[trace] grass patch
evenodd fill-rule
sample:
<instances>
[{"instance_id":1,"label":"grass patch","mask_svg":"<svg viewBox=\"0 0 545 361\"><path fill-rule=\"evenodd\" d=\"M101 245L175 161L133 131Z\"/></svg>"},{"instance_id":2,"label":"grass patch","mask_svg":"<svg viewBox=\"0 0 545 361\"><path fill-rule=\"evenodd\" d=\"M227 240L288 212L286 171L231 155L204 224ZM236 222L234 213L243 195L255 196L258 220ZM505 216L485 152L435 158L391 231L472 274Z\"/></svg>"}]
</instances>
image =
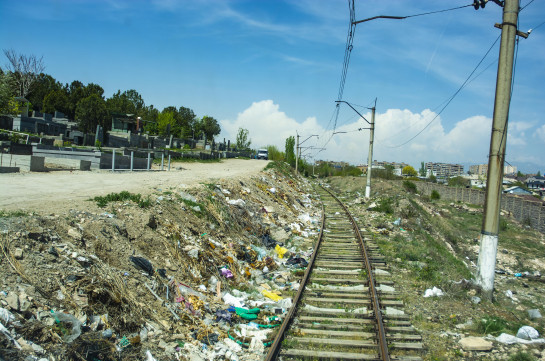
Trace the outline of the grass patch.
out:
<instances>
[{"instance_id":1,"label":"grass patch","mask_svg":"<svg viewBox=\"0 0 545 361\"><path fill-rule=\"evenodd\" d=\"M0 218L4 218L21 217L27 216L30 214L25 211L20 210L10 211L0 210Z\"/></svg>"},{"instance_id":2,"label":"grass patch","mask_svg":"<svg viewBox=\"0 0 545 361\"><path fill-rule=\"evenodd\" d=\"M121 202L130 200L135 203L141 208L146 208L150 207L151 203L149 197L144 198L139 194L133 194L127 191L123 191L119 193L111 193L105 196L99 196L95 197L91 200L96 202L98 207L103 208L109 203L114 202Z\"/></svg>"},{"instance_id":3,"label":"grass patch","mask_svg":"<svg viewBox=\"0 0 545 361\"><path fill-rule=\"evenodd\" d=\"M477 331L484 335L491 334L494 336L498 336L504 332L512 334L515 334L522 325L518 323L510 322L500 317L494 316L485 316L477 325Z\"/></svg>"},{"instance_id":4,"label":"grass patch","mask_svg":"<svg viewBox=\"0 0 545 361\"><path fill-rule=\"evenodd\" d=\"M509 357L508 361L535 361L536 359L534 357L527 353L522 351L518 351L518 352L514 354Z\"/></svg>"}]
</instances>

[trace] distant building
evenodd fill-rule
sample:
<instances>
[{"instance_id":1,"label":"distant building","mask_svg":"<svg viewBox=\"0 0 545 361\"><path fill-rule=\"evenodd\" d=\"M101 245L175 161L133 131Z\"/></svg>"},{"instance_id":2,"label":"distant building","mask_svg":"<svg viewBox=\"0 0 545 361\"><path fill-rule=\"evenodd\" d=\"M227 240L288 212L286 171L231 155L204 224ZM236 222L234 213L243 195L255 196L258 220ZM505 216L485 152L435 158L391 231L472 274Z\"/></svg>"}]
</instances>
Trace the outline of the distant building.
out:
<instances>
[{"instance_id":1,"label":"distant building","mask_svg":"<svg viewBox=\"0 0 545 361\"><path fill-rule=\"evenodd\" d=\"M540 191L545 191L545 177L541 176L535 176L528 178L526 181L526 185L528 189L530 189Z\"/></svg>"},{"instance_id":2,"label":"distant building","mask_svg":"<svg viewBox=\"0 0 545 361\"><path fill-rule=\"evenodd\" d=\"M488 164L480 164L478 165L474 165L470 166L469 171L472 174L487 176L488 166ZM512 175L517 174L517 168L516 166L508 165L504 165L504 175Z\"/></svg>"},{"instance_id":3,"label":"distant building","mask_svg":"<svg viewBox=\"0 0 545 361\"><path fill-rule=\"evenodd\" d=\"M401 169L408 165L408 164L401 162L402 163L394 162L380 161L374 160L372 166L373 164L373 168L378 167L382 167L387 168L385 167L390 166L394 168L395 169Z\"/></svg>"},{"instance_id":4,"label":"distant building","mask_svg":"<svg viewBox=\"0 0 545 361\"><path fill-rule=\"evenodd\" d=\"M433 175L439 178L448 178L463 175L464 171L463 165L457 164L440 163L430 162L426 162L425 166L427 174L427 177Z\"/></svg>"}]
</instances>

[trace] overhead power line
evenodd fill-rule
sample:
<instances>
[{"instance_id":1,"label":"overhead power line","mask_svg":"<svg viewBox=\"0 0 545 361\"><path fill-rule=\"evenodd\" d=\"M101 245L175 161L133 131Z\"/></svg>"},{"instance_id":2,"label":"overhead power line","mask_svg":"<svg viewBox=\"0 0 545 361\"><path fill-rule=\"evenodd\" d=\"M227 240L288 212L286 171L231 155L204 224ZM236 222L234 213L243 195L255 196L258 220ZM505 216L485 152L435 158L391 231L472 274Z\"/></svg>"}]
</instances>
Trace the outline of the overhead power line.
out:
<instances>
[{"instance_id":1,"label":"overhead power line","mask_svg":"<svg viewBox=\"0 0 545 361\"><path fill-rule=\"evenodd\" d=\"M476 71L501 37L501 35L496 38L496 39L481 59L473 70L458 89L454 93L448 100L447 102L435 116L415 135L403 143L395 146L390 146L386 145L386 147L393 148L398 148L407 144L413 140L428 128L439 116L448 106L465 86L469 81L472 76Z\"/></svg>"},{"instance_id":2,"label":"overhead power line","mask_svg":"<svg viewBox=\"0 0 545 361\"><path fill-rule=\"evenodd\" d=\"M402 20L404 19L416 17L440 13L456 10L472 6L474 6L473 3L471 4L465 5L457 7L446 9L428 12L410 15L404 16L399 16L381 15L361 20L355 22L355 24L357 24L377 19L387 19Z\"/></svg>"}]
</instances>

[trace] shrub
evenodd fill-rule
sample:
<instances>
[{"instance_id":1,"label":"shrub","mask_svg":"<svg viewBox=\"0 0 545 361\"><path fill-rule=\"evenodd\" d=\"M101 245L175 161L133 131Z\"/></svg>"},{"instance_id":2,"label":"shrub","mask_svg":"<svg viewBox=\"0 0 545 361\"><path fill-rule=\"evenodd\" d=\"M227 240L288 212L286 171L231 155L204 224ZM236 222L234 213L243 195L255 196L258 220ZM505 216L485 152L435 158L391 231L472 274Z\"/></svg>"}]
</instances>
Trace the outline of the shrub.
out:
<instances>
[{"instance_id":1,"label":"shrub","mask_svg":"<svg viewBox=\"0 0 545 361\"><path fill-rule=\"evenodd\" d=\"M377 211L382 212L387 214L391 214L394 212L393 207L393 199L391 198L384 198L380 200L377 207L376 208Z\"/></svg>"},{"instance_id":2,"label":"shrub","mask_svg":"<svg viewBox=\"0 0 545 361\"><path fill-rule=\"evenodd\" d=\"M510 356L509 361L535 361L535 358L533 357L529 354L525 352L519 351L517 353Z\"/></svg>"},{"instance_id":3,"label":"shrub","mask_svg":"<svg viewBox=\"0 0 545 361\"><path fill-rule=\"evenodd\" d=\"M506 231L508 229L508 225L507 221L503 218L500 217L499 227L500 231Z\"/></svg>"},{"instance_id":4,"label":"shrub","mask_svg":"<svg viewBox=\"0 0 545 361\"><path fill-rule=\"evenodd\" d=\"M410 193L417 193L417 189L416 184L410 181L406 180L404 181L403 182L403 186L406 191Z\"/></svg>"},{"instance_id":5,"label":"shrub","mask_svg":"<svg viewBox=\"0 0 545 361\"><path fill-rule=\"evenodd\" d=\"M431 194L430 196L431 200L439 200L441 197L438 191L436 190L432 190Z\"/></svg>"}]
</instances>

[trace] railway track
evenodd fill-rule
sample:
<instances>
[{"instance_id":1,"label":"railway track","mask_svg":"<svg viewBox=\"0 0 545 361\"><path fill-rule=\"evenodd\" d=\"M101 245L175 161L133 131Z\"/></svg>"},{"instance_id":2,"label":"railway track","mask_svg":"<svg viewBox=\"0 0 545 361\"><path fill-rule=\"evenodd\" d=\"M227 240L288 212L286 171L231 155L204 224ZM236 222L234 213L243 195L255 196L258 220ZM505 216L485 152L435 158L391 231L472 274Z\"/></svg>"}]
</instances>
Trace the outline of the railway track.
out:
<instances>
[{"instance_id":1,"label":"railway track","mask_svg":"<svg viewBox=\"0 0 545 361\"><path fill-rule=\"evenodd\" d=\"M265 360L297 360L301 359L324 360L388 360L419 361L422 350L421 336L416 333L407 316L401 310L403 303L398 298L394 288L392 278L383 257L367 235L361 231L346 207L328 190L319 187L318 191L322 200L323 210L321 231L316 245L316 249L310 261L291 309L283 323L267 355Z\"/></svg>"}]
</instances>

